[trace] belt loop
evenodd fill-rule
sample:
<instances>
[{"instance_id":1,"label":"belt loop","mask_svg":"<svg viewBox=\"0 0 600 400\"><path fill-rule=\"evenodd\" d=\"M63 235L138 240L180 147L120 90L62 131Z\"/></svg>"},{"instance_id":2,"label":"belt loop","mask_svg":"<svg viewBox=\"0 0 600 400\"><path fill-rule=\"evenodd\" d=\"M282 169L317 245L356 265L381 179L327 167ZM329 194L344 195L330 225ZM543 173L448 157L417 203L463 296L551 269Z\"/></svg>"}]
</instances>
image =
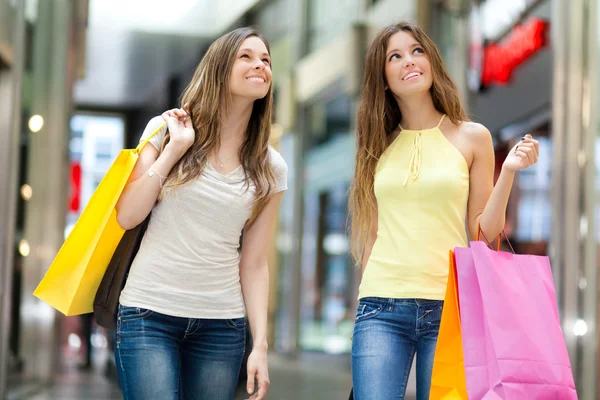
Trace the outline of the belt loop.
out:
<instances>
[{"instance_id":1,"label":"belt loop","mask_svg":"<svg viewBox=\"0 0 600 400\"><path fill-rule=\"evenodd\" d=\"M196 321L196 319L190 318L188 320L188 324L186 328L186 330L184 336L186 336L191 333L192 329L193 328Z\"/></svg>"},{"instance_id":2,"label":"belt loop","mask_svg":"<svg viewBox=\"0 0 600 400\"><path fill-rule=\"evenodd\" d=\"M389 311L393 311L394 307L395 300L392 298L388 298L386 306L386 309Z\"/></svg>"}]
</instances>

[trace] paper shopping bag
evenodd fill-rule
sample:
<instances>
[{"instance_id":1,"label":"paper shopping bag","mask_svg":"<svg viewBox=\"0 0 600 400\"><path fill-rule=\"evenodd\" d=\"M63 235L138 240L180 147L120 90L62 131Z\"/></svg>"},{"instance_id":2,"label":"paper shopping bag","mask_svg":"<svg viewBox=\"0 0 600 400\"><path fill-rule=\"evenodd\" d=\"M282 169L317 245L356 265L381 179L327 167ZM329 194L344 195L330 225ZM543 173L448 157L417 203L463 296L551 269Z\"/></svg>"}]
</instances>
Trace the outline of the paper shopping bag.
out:
<instances>
[{"instance_id":1,"label":"paper shopping bag","mask_svg":"<svg viewBox=\"0 0 600 400\"><path fill-rule=\"evenodd\" d=\"M163 128L163 124L135 149L122 150L96 189L78 220L56 256L42 280L34 292L36 296L67 316L82 314L92 312L95 295L109 262L125 231L117 223L115 206L131 174L143 148L153 136Z\"/></svg>"},{"instance_id":2,"label":"paper shopping bag","mask_svg":"<svg viewBox=\"0 0 600 400\"><path fill-rule=\"evenodd\" d=\"M547 257L515 254L491 250L484 242L471 242L470 248L454 248L456 263L467 390L470 399L508 399L512 400L545 399L577 399L571 367L560 322L550 263Z\"/></svg>"},{"instance_id":3,"label":"paper shopping bag","mask_svg":"<svg viewBox=\"0 0 600 400\"><path fill-rule=\"evenodd\" d=\"M440 327L434 360L432 375L432 383L430 393L430 400L468 400L467 394L465 372L463 358L463 345L460 320L459 301L457 284L456 269L454 254L450 250L450 268Z\"/></svg>"}]
</instances>

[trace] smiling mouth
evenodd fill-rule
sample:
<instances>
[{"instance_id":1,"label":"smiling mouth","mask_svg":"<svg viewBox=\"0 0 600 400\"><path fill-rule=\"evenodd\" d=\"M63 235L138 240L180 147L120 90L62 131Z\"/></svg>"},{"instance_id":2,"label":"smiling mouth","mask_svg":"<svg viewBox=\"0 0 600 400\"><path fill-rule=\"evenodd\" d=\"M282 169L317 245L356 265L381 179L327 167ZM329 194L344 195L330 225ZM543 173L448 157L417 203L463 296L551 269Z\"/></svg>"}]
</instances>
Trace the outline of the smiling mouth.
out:
<instances>
[{"instance_id":1,"label":"smiling mouth","mask_svg":"<svg viewBox=\"0 0 600 400\"><path fill-rule=\"evenodd\" d=\"M257 77L256 76L252 77L249 77L245 79L247 80L254 83L265 83L265 79L261 77Z\"/></svg>"},{"instance_id":2,"label":"smiling mouth","mask_svg":"<svg viewBox=\"0 0 600 400\"><path fill-rule=\"evenodd\" d=\"M401 80L408 81L406 80L411 80L419 77L423 74L418 72L417 72L413 72L408 74Z\"/></svg>"}]
</instances>

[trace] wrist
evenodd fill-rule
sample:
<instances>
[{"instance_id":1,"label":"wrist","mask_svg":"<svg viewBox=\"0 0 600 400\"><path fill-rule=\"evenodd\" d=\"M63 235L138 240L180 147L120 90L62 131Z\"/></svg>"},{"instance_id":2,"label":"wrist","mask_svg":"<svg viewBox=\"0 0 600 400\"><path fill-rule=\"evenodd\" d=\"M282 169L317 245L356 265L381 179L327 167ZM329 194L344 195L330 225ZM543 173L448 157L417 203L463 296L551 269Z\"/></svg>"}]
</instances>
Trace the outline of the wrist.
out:
<instances>
[{"instance_id":1,"label":"wrist","mask_svg":"<svg viewBox=\"0 0 600 400\"><path fill-rule=\"evenodd\" d=\"M507 167L504 163L501 169L501 176L514 177L517 171L509 167Z\"/></svg>"},{"instance_id":2,"label":"wrist","mask_svg":"<svg viewBox=\"0 0 600 400\"><path fill-rule=\"evenodd\" d=\"M161 155L164 155L167 159L171 160L174 165L186 152L189 148L170 142L165 146Z\"/></svg>"},{"instance_id":3,"label":"wrist","mask_svg":"<svg viewBox=\"0 0 600 400\"><path fill-rule=\"evenodd\" d=\"M258 351L265 352L265 354L268 350L268 344L266 339L257 342L253 341L252 351Z\"/></svg>"}]
</instances>

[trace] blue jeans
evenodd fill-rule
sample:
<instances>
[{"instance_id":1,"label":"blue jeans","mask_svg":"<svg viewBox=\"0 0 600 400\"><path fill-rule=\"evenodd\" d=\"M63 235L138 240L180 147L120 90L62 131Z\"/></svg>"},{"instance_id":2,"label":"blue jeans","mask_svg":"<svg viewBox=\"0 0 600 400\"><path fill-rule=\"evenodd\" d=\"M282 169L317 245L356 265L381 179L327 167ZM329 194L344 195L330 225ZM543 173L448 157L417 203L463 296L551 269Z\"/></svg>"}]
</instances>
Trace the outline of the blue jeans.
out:
<instances>
[{"instance_id":1,"label":"blue jeans","mask_svg":"<svg viewBox=\"0 0 600 400\"><path fill-rule=\"evenodd\" d=\"M142 308L119 306L115 347L115 359L124 400L140 400L157 399L164 400L199 399L232 400L234 397L245 347L246 319L196 319L173 317Z\"/></svg>"},{"instance_id":2,"label":"blue jeans","mask_svg":"<svg viewBox=\"0 0 600 400\"><path fill-rule=\"evenodd\" d=\"M416 366L417 384L417 400L429 400L433 362L441 318L443 301L416 299L391 299L368 297L360 300L356 316L352 346L352 375L355 400L404 400L407 383L415 354L417 358Z\"/></svg>"}]
</instances>

